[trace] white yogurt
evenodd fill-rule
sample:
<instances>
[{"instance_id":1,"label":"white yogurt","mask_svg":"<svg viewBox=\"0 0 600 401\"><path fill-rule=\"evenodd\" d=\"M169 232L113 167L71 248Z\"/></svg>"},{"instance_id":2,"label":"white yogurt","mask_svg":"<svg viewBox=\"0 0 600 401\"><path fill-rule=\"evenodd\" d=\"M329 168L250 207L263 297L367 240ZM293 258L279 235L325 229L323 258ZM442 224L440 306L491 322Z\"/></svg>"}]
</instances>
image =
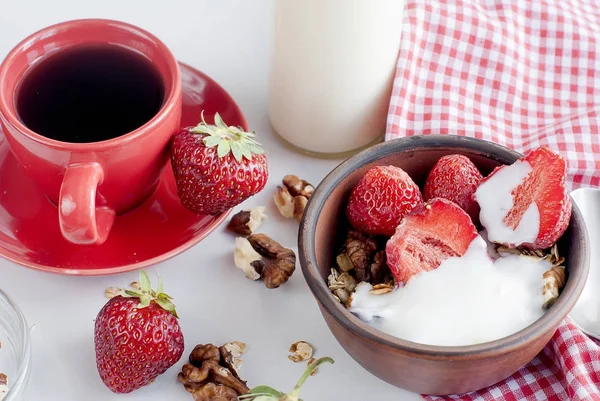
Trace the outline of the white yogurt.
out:
<instances>
[{"instance_id":1,"label":"white yogurt","mask_svg":"<svg viewBox=\"0 0 600 401\"><path fill-rule=\"evenodd\" d=\"M485 240L479 235L472 242L464 256L445 259L438 269L413 276L404 287L383 295L370 295L371 284L360 283L352 297L350 311L374 327L393 336L418 343L445 346L470 345L499 339L525 328L543 315L542 274L552 266L549 262L519 255L506 255L494 260L489 257Z\"/></svg>"},{"instance_id":2,"label":"white yogurt","mask_svg":"<svg viewBox=\"0 0 600 401\"><path fill-rule=\"evenodd\" d=\"M494 176L479 186L475 193L475 198L481 208L480 215L481 224L487 229L488 237L492 242L508 244L518 246L524 243L533 243L537 237L539 230L540 216L537 204L533 201L524 214L516 229L506 226L503 220L513 205L512 191L521 184L523 180L533 169L527 161L518 161L513 164L505 167L497 172Z\"/></svg>"}]
</instances>

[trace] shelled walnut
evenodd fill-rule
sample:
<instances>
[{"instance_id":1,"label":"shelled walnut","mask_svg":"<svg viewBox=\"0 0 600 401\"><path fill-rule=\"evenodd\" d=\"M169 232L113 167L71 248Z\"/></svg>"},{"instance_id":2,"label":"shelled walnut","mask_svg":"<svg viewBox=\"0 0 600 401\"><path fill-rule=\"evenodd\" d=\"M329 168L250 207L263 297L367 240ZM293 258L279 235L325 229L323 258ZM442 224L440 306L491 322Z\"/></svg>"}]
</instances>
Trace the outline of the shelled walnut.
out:
<instances>
[{"instance_id":1,"label":"shelled walnut","mask_svg":"<svg viewBox=\"0 0 600 401\"><path fill-rule=\"evenodd\" d=\"M393 286L394 282L394 279L390 270L387 264L386 252L383 250L375 253L373 261L370 266L371 282L376 285L379 284L384 284Z\"/></svg>"},{"instance_id":2,"label":"shelled walnut","mask_svg":"<svg viewBox=\"0 0 600 401\"><path fill-rule=\"evenodd\" d=\"M386 262L385 245L376 239L356 231L348 231L347 238L342 248L342 252L337 256L336 261L340 270L346 272L351 272L358 282L368 282L372 284L393 283L393 279Z\"/></svg>"},{"instance_id":3,"label":"shelled walnut","mask_svg":"<svg viewBox=\"0 0 600 401\"><path fill-rule=\"evenodd\" d=\"M200 387L192 393L195 400L200 401L238 401L238 394L235 390L230 387L224 385L211 383L209 382Z\"/></svg>"},{"instance_id":4,"label":"shelled walnut","mask_svg":"<svg viewBox=\"0 0 600 401\"><path fill-rule=\"evenodd\" d=\"M234 259L234 263L236 267L242 270L247 278L253 280L257 280L261 278L261 275L256 270L252 264L255 260L259 260L263 257L259 253L255 251L248 239L243 237L239 237L235 239Z\"/></svg>"},{"instance_id":5,"label":"shelled walnut","mask_svg":"<svg viewBox=\"0 0 600 401\"><path fill-rule=\"evenodd\" d=\"M189 363L184 364L178 378L187 391L191 393L196 401L237 401L237 397L249 393L249 389L234 367L235 364L231 344L235 344L238 349L246 349L242 342L224 344L221 348L211 344L198 344L189 355Z\"/></svg>"},{"instance_id":6,"label":"shelled walnut","mask_svg":"<svg viewBox=\"0 0 600 401\"><path fill-rule=\"evenodd\" d=\"M286 175L282 180L283 187L279 185L274 196L274 201L281 215L287 218L296 218L296 220L300 221L307 203L314 191L314 187L305 180L300 179L294 175Z\"/></svg>"},{"instance_id":7,"label":"shelled walnut","mask_svg":"<svg viewBox=\"0 0 600 401\"><path fill-rule=\"evenodd\" d=\"M370 262L378 247L376 240L361 233L356 231L349 231L345 246L345 253L354 267L358 281L370 281Z\"/></svg>"},{"instance_id":8,"label":"shelled walnut","mask_svg":"<svg viewBox=\"0 0 600 401\"><path fill-rule=\"evenodd\" d=\"M266 287L271 289L277 288L288 281L295 271L296 259L295 253L290 249L286 248L271 238L264 234L253 234L246 238L241 237L236 239L236 248L234 251L234 261L236 266L245 272L246 277L255 280L262 278Z\"/></svg>"},{"instance_id":9,"label":"shelled walnut","mask_svg":"<svg viewBox=\"0 0 600 401\"><path fill-rule=\"evenodd\" d=\"M314 187L309 183L305 180L300 180L297 176L293 175L286 175L282 180L282 182L289 191L292 196L302 196L306 198L306 199L310 199L314 191Z\"/></svg>"},{"instance_id":10,"label":"shelled walnut","mask_svg":"<svg viewBox=\"0 0 600 401\"><path fill-rule=\"evenodd\" d=\"M222 364L226 367L232 371L237 378L241 380L238 373L242 365L242 361L240 357L245 351L246 346L243 342L233 341L235 342L228 343L220 347L219 348L220 355Z\"/></svg>"},{"instance_id":11,"label":"shelled walnut","mask_svg":"<svg viewBox=\"0 0 600 401\"><path fill-rule=\"evenodd\" d=\"M231 219L226 228L231 231L240 235L247 236L255 232L260 227L267 217L264 206L259 206L247 210L243 210L234 215Z\"/></svg>"},{"instance_id":12,"label":"shelled walnut","mask_svg":"<svg viewBox=\"0 0 600 401\"><path fill-rule=\"evenodd\" d=\"M554 266L543 274L543 285L542 292L544 299L543 307L546 309L550 308L556 301L560 294L560 292L564 287L566 283L566 275L564 266Z\"/></svg>"},{"instance_id":13,"label":"shelled walnut","mask_svg":"<svg viewBox=\"0 0 600 401\"><path fill-rule=\"evenodd\" d=\"M367 282L373 285L373 294L384 294L392 291L395 286L393 276L386 262L385 243L382 239L375 238L350 229L340 251L336 258L336 266L332 268L328 280L328 286L334 295L342 304L347 305L356 287L359 282Z\"/></svg>"}]
</instances>

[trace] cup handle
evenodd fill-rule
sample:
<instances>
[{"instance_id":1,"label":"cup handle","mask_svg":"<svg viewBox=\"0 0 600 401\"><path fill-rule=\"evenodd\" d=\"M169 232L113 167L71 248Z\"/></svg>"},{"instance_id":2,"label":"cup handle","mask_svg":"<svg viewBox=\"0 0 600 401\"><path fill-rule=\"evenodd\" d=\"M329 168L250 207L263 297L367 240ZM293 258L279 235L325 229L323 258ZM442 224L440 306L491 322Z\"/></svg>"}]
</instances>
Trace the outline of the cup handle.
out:
<instances>
[{"instance_id":1,"label":"cup handle","mask_svg":"<svg viewBox=\"0 0 600 401\"><path fill-rule=\"evenodd\" d=\"M100 164L93 162L91 163L77 163L69 165L66 169L60 191L58 208L60 229L64 238L72 243L85 245L94 244L102 244L107 238L114 221L115 213L111 208L104 206L96 207L96 196L97 188L103 181L104 173Z\"/></svg>"}]
</instances>

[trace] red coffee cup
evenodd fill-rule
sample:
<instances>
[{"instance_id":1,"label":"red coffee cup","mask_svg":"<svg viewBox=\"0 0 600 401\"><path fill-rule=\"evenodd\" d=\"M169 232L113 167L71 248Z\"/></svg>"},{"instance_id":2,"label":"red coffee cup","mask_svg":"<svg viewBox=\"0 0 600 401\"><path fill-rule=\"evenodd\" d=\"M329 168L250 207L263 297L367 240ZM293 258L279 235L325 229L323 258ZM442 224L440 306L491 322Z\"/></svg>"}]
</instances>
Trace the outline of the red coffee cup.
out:
<instances>
[{"instance_id":1,"label":"red coffee cup","mask_svg":"<svg viewBox=\"0 0 600 401\"><path fill-rule=\"evenodd\" d=\"M0 66L0 121L12 152L27 173L58 208L58 223L66 240L78 244L101 244L106 240L116 215L127 212L142 203L152 194L157 186L160 174L168 159L168 149L170 138L180 127L182 100L182 89L178 63L165 44L148 32L126 23L108 20L86 19L65 22L40 30L22 41L8 55ZM77 45L93 45L110 44L126 48L145 56L152 64L162 79L164 91L162 106L152 118L140 127L121 136L97 142L80 143L64 142L43 136L29 129L19 116L16 99L20 83L28 71L51 54Z\"/></svg>"}]
</instances>

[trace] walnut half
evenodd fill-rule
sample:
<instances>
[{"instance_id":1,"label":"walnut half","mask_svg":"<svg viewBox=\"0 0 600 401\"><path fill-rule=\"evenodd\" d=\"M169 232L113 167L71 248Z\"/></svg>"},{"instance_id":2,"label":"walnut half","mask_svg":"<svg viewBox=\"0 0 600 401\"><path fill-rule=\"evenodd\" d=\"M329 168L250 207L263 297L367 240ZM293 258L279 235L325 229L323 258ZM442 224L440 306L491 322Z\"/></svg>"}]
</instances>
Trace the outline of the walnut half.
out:
<instances>
[{"instance_id":1,"label":"walnut half","mask_svg":"<svg viewBox=\"0 0 600 401\"><path fill-rule=\"evenodd\" d=\"M263 206L259 206L249 209L251 210L242 210L233 216L227 226L227 229L240 235L246 236L250 235L260 227L266 218L265 207Z\"/></svg>"},{"instance_id":2,"label":"walnut half","mask_svg":"<svg viewBox=\"0 0 600 401\"><path fill-rule=\"evenodd\" d=\"M292 196L302 196L308 199L311 197L314 191L314 187L309 183L305 180L300 179L294 175L287 175L282 179L282 183L286 186Z\"/></svg>"},{"instance_id":3,"label":"walnut half","mask_svg":"<svg viewBox=\"0 0 600 401\"><path fill-rule=\"evenodd\" d=\"M287 218L294 218L300 222L305 208L314 191L314 187L306 181L300 179L294 175L286 175L282 180L283 187L279 185L274 196L274 201L281 215Z\"/></svg>"},{"instance_id":4,"label":"walnut half","mask_svg":"<svg viewBox=\"0 0 600 401\"><path fill-rule=\"evenodd\" d=\"M252 264L253 262L261 259L261 255L255 251L248 239L243 237L239 237L235 239L234 260L235 266L242 270L247 278L253 280L257 280L261 278L261 275L256 270Z\"/></svg>"},{"instance_id":5,"label":"walnut half","mask_svg":"<svg viewBox=\"0 0 600 401\"><path fill-rule=\"evenodd\" d=\"M556 301L559 298L560 292L564 287L566 283L566 277L565 268L562 266L555 266L550 269L543 274L543 285L542 292L544 301L543 308L548 310Z\"/></svg>"},{"instance_id":6,"label":"walnut half","mask_svg":"<svg viewBox=\"0 0 600 401\"><path fill-rule=\"evenodd\" d=\"M219 348L212 344L198 344L189 355L189 363L184 364L181 371L178 376L178 380L183 384L186 390L192 394L195 400L204 401L237 401L237 396L249 393L249 389L246 384L246 382L241 379L236 371L232 371L230 367L234 364L233 355L239 353L235 350L244 350L245 344L237 342L226 344ZM230 347L231 351L226 348L229 344L234 344L233 348Z\"/></svg>"},{"instance_id":7,"label":"walnut half","mask_svg":"<svg viewBox=\"0 0 600 401\"><path fill-rule=\"evenodd\" d=\"M355 277L358 282L368 282L374 285L384 283L388 284L393 283L393 278L390 270L386 262L385 244L371 237L356 231L349 231L341 253L336 256L336 264L341 272L347 272Z\"/></svg>"},{"instance_id":8,"label":"walnut half","mask_svg":"<svg viewBox=\"0 0 600 401\"><path fill-rule=\"evenodd\" d=\"M201 386L192 393L195 401L238 401L238 395L236 391L230 387L219 384L215 384L210 382Z\"/></svg>"},{"instance_id":9,"label":"walnut half","mask_svg":"<svg viewBox=\"0 0 600 401\"><path fill-rule=\"evenodd\" d=\"M237 267L244 271L245 275L252 280L263 279L267 288L276 288L288 281L295 271L296 259L295 253L290 249L284 247L274 240L264 234L252 234L248 238L236 237L236 248L234 252L234 260Z\"/></svg>"},{"instance_id":10,"label":"walnut half","mask_svg":"<svg viewBox=\"0 0 600 401\"><path fill-rule=\"evenodd\" d=\"M205 360L211 360L220 361L221 356L218 348L212 344L199 344L194 347L193 351L189 354L189 363L196 366L200 367Z\"/></svg>"},{"instance_id":11,"label":"walnut half","mask_svg":"<svg viewBox=\"0 0 600 401\"><path fill-rule=\"evenodd\" d=\"M239 379L228 369L220 365L218 361L208 360L202 363L201 367L198 367L191 364L185 364L182 368L182 372L185 379L192 383L202 383L209 382L226 386L235 390L240 395L249 393L249 389L244 382Z\"/></svg>"},{"instance_id":12,"label":"walnut half","mask_svg":"<svg viewBox=\"0 0 600 401\"><path fill-rule=\"evenodd\" d=\"M237 378L241 380L239 373L242 363L240 357L245 351L246 344L236 341L229 343L225 344L219 348L221 364L230 370Z\"/></svg>"},{"instance_id":13,"label":"walnut half","mask_svg":"<svg viewBox=\"0 0 600 401\"><path fill-rule=\"evenodd\" d=\"M282 186L278 186L276 192L274 196L274 201L281 215L286 218L290 218L294 217L294 200L287 188Z\"/></svg>"},{"instance_id":14,"label":"walnut half","mask_svg":"<svg viewBox=\"0 0 600 401\"><path fill-rule=\"evenodd\" d=\"M251 263L251 264L260 275L264 281L266 287L270 289L277 288L288 281L295 271L296 259L295 253L290 249L284 247L266 235L264 234L253 234L247 238L252 247L262 258Z\"/></svg>"}]
</instances>

